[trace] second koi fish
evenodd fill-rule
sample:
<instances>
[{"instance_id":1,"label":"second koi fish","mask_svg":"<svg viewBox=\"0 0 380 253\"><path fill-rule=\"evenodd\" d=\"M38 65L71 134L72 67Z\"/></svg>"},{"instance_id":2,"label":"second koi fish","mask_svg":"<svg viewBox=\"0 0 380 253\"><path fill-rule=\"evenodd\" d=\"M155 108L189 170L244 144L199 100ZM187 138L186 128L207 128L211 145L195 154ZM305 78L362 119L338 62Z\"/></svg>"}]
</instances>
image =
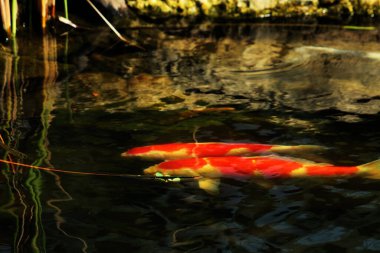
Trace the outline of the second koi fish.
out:
<instances>
[{"instance_id":1,"label":"second koi fish","mask_svg":"<svg viewBox=\"0 0 380 253\"><path fill-rule=\"evenodd\" d=\"M275 145L252 143L233 143L211 142L207 142L205 143L174 143L146 146L133 148L121 154L123 157L139 157L147 159L154 159L169 160L189 158L204 157L240 156L250 156L260 154L268 154L272 153L281 154L291 154L300 152L321 151L325 149L324 147L315 145L297 145L293 146L279 145Z\"/></svg>"},{"instance_id":2,"label":"second koi fish","mask_svg":"<svg viewBox=\"0 0 380 253\"><path fill-rule=\"evenodd\" d=\"M193 177L198 180L200 188L212 193L217 193L220 178L225 177L239 179L249 178L257 176L266 178L281 177L338 177L363 175L369 178L380 178L380 160L357 166L336 166L329 164L315 163L311 161L300 159L292 159L284 157L270 156L244 157L223 157L195 158L179 160L166 161L150 167L144 170L145 174L158 175L174 177Z\"/></svg>"}]
</instances>

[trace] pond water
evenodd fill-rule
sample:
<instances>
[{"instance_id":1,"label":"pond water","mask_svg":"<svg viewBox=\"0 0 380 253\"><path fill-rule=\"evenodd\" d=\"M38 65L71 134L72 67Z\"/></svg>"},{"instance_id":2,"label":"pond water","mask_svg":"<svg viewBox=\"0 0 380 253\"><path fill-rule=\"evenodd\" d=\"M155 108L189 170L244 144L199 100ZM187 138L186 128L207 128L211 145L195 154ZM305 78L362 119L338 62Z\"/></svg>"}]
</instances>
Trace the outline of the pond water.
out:
<instances>
[{"instance_id":1,"label":"pond water","mask_svg":"<svg viewBox=\"0 0 380 253\"><path fill-rule=\"evenodd\" d=\"M177 142L253 142L290 145L303 144L321 145L330 148L326 153L298 154L302 158L341 165L356 165L380 159L380 139L380 34L377 28L353 30L343 26L287 24L205 24L169 28L135 27L121 31L138 41L144 50L118 43L108 31L75 31L67 35L40 39L20 38L16 55L3 48L0 58L1 88L0 112L2 144L0 148L2 159L67 171L116 174L115 176L83 175L39 170L1 163L0 186L0 252L273 252L359 252L380 251L380 188L379 181L362 177L341 178L253 179L247 182L223 179L219 196L210 195L198 188L195 181L177 183L116 176L121 173L137 175L155 162L121 158L120 153L135 146Z\"/></svg>"}]
</instances>

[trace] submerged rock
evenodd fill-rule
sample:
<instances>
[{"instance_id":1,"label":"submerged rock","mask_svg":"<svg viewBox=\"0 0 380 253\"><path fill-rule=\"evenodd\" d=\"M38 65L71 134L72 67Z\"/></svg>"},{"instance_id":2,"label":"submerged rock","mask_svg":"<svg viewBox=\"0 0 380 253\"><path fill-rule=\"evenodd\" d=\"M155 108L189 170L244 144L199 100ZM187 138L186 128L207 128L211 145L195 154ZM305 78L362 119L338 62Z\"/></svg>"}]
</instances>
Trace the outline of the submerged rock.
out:
<instances>
[{"instance_id":1,"label":"submerged rock","mask_svg":"<svg viewBox=\"0 0 380 253\"><path fill-rule=\"evenodd\" d=\"M204 16L218 18L250 18L267 17L271 16L278 17L308 16L312 15L317 16L330 16L339 18L345 15L348 16L356 14L365 15L379 15L380 3L375 0L363 0L359 1L349 0L340 0L336 1L326 0L302 0L298 1L288 0L281 0L277 1L271 0L251 0L247 1L241 0L182 0L178 1L166 0L133 0L128 2L128 6L134 11L140 14L159 18L171 16L179 16L183 17L196 16Z\"/></svg>"},{"instance_id":2,"label":"submerged rock","mask_svg":"<svg viewBox=\"0 0 380 253\"><path fill-rule=\"evenodd\" d=\"M111 58L100 59L97 65L104 61L103 69L104 73L78 73L72 80L73 84L81 83L69 93L78 95L76 105L84 108L103 107L109 111L131 111L143 109L165 110L201 110L207 107L230 107L248 110L290 110L312 112L331 110L344 112L344 115L352 115L351 119L341 117L341 121L350 122L357 121L353 115L380 113L380 76L378 70L380 59L377 30L367 31L346 30L340 27L321 28L316 26L302 27L280 27L264 25L231 25L215 26L204 24L198 28L194 28L187 36L151 31L152 50L129 55L118 55ZM115 69L117 73L111 74Z\"/></svg>"}]
</instances>

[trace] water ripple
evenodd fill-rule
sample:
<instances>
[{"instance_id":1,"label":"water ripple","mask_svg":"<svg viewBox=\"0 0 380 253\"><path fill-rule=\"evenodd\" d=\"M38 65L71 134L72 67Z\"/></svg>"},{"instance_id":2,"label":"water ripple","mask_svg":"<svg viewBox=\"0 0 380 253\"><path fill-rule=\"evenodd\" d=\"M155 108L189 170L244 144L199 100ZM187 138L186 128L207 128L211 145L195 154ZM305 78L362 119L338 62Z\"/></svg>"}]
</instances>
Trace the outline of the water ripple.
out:
<instances>
[{"instance_id":1,"label":"water ripple","mask_svg":"<svg viewBox=\"0 0 380 253\"><path fill-rule=\"evenodd\" d=\"M323 244L338 241L342 239L342 238L350 233L346 228L338 226L334 227L328 227L324 229L318 231L312 234L303 237L296 241L300 244L309 246Z\"/></svg>"}]
</instances>

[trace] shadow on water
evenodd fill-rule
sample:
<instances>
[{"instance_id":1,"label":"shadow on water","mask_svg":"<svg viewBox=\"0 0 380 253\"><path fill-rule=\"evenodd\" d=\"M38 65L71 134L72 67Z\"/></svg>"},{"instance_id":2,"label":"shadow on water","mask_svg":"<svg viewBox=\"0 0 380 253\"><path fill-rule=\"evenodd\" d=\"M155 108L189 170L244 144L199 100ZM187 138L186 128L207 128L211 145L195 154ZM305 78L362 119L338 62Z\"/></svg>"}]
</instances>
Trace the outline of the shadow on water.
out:
<instances>
[{"instance_id":1,"label":"shadow on water","mask_svg":"<svg viewBox=\"0 0 380 253\"><path fill-rule=\"evenodd\" d=\"M198 141L253 142L284 144L314 144L329 147L329 152L321 154L301 154L304 159L348 165L362 164L379 158L380 77L377 66L380 60L379 30L351 31L338 26L245 24L218 25L205 23L195 27L166 29L133 27L124 32L139 41L147 50L141 50L114 43L112 35L89 32L73 35L78 43L73 45L72 38L46 35L42 41L24 40L10 52L4 49L0 57L1 76L0 105L2 143L0 149L2 159L72 171L141 174L142 170L154 162L122 159L120 153L131 147L161 143ZM363 252L380 249L378 202L378 182L363 178L309 178L269 180L259 179L243 182L230 179L222 180L221 195L209 196L196 187L196 182L170 183L160 181L71 175L27 169L2 163L0 181L0 222L3 229L0 233L0 252L124 252L127 248L135 252L323 252Z\"/></svg>"}]
</instances>

